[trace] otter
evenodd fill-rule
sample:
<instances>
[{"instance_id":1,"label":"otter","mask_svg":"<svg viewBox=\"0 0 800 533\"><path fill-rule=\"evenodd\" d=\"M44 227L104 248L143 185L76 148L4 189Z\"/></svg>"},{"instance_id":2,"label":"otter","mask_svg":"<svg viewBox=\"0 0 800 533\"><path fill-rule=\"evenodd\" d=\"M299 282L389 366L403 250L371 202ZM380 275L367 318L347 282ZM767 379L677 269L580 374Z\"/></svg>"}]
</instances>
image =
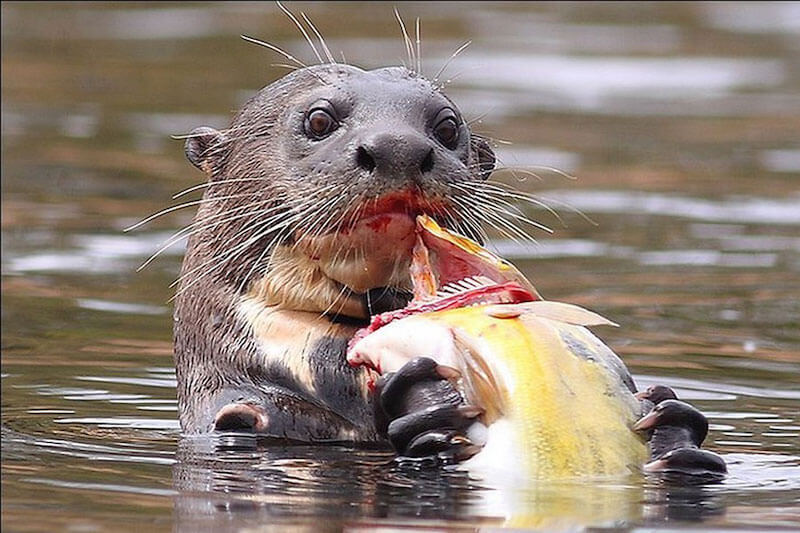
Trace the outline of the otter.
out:
<instances>
[{"instance_id":1,"label":"otter","mask_svg":"<svg viewBox=\"0 0 800 533\"><path fill-rule=\"evenodd\" d=\"M376 378L363 369L349 367L344 356L347 341L373 312L402 307L408 300L408 267L414 240L415 216L423 213L477 238L479 225L470 210L470 183L484 181L494 168L494 154L486 139L472 133L457 106L435 85L414 71L398 66L367 71L347 64L329 63L298 69L262 89L245 104L226 131L198 127L186 138L186 158L207 175L208 185L193 223L175 300L174 337L179 417L186 434L228 429L255 431L260 435L304 441L380 441L369 384ZM442 386L426 376L432 388Z\"/></svg>"},{"instance_id":2,"label":"otter","mask_svg":"<svg viewBox=\"0 0 800 533\"><path fill-rule=\"evenodd\" d=\"M300 68L262 89L242 107L227 130L198 127L186 138L185 153L190 162L207 175L206 189L193 222L175 299L174 341L179 417L184 434L201 434L228 430L252 432L264 437L305 442L391 443L401 455L463 460L478 450L463 434L481 410L466 404L450 383L451 372L421 354L392 375L377 376L365 367L349 367L345 355L347 343L372 314L406 306L410 298L409 270L417 215L425 214L444 225L481 242L481 221L497 220L497 210L488 216L480 210L493 209L480 186L495 169L495 156L487 140L472 132L457 106L432 82L404 66L368 70L332 62ZM697 448L680 447L680 454L654 456L662 469L686 466L707 462ZM703 415L692 409L686 424Z\"/></svg>"}]
</instances>

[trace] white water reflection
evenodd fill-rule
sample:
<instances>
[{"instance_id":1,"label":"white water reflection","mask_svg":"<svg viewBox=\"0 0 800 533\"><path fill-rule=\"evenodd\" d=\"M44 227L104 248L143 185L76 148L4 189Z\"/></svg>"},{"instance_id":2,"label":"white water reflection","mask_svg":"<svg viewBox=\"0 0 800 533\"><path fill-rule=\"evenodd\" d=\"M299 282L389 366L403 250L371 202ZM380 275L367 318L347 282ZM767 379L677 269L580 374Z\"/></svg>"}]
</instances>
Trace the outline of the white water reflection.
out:
<instances>
[{"instance_id":1,"label":"white water reflection","mask_svg":"<svg viewBox=\"0 0 800 533\"><path fill-rule=\"evenodd\" d=\"M497 159L498 168L525 169L520 176L526 178L534 174L540 174L544 176L555 174L575 172L581 163L581 156L576 153L543 146L535 147L524 146L500 147L495 150L495 155Z\"/></svg>"},{"instance_id":2,"label":"white water reflection","mask_svg":"<svg viewBox=\"0 0 800 533\"><path fill-rule=\"evenodd\" d=\"M78 299L76 302L78 307L92 310L128 314L135 314L158 315L169 313L169 308L162 306L158 306L128 303L96 299Z\"/></svg>"},{"instance_id":3,"label":"white water reflection","mask_svg":"<svg viewBox=\"0 0 800 533\"><path fill-rule=\"evenodd\" d=\"M765 254L725 253L715 250L685 250L673 249L665 251L649 251L639 253L637 259L642 265L686 265L752 268L765 268L774 266L778 260L778 254Z\"/></svg>"},{"instance_id":4,"label":"white water reflection","mask_svg":"<svg viewBox=\"0 0 800 533\"><path fill-rule=\"evenodd\" d=\"M705 16L707 23L712 27L740 33L784 33L797 39L800 34L800 3L794 2L704 2L699 4L700 10Z\"/></svg>"},{"instance_id":5,"label":"white water reflection","mask_svg":"<svg viewBox=\"0 0 800 533\"><path fill-rule=\"evenodd\" d=\"M705 99L713 99L736 89L768 87L780 84L785 79L785 67L781 60L773 59L744 59L719 57L647 58L621 57L593 57L527 54L526 55L473 53L462 59L464 71L461 82L473 86L512 90L524 93L539 93L553 96L579 109L585 110L603 107L608 97L627 95L643 95L656 100L690 96Z\"/></svg>"},{"instance_id":6,"label":"white water reflection","mask_svg":"<svg viewBox=\"0 0 800 533\"><path fill-rule=\"evenodd\" d=\"M166 419L126 417L82 417L80 418L55 418L54 422L60 424L76 424L97 426L101 428L116 428L139 429L153 430L176 431L180 431L180 426L177 419L172 418Z\"/></svg>"},{"instance_id":7,"label":"white water reflection","mask_svg":"<svg viewBox=\"0 0 800 533\"><path fill-rule=\"evenodd\" d=\"M576 24L558 20L548 14L535 12L517 12L514 17L498 16L496 9L480 6L470 12L470 18L476 19L475 27L479 35L499 49L522 48L529 51L591 54L648 53L672 53L679 47L683 36L682 30L676 26L665 24L639 24L635 25L594 23L590 24Z\"/></svg>"},{"instance_id":8,"label":"white water reflection","mask_svg":"<svg viewBox=\"0 0 800 533\"><path fill-rule=\"evenodd\" d=\"M675 195L637 191L598 190L589 191L561 190L546 191L537 195L545 200L553 199L580 210L589 213L614 213L630 215L638 214L659 215L707 221L758 224L800 225L800 195L795 195L784 198L734 197L716 200L711 200Z\"/></svg>"},{"instance_id":9,"label":"white water reflection","mask_svg":"<svg viewBox=\"0 0 800 533\"><path fill-rule=\"evenodd\" d=\"M52 251L27 254L23 253L10 257L3 257L3 273L48 272L64 272L110 274L126 271L132 271L148 257L168 241L174 233L168 232L153 232L134 235L106 235L102 234L88 235L75 235L70 240L74 247L63 251ZM169 256L183 255L186 243L179 241L166 248L160 255ZM104 301L101 305L95 300L81 300L87 308L112 311L114 306L112 302ZM157 309L150 307L139 307L139 313L154 314Z\"/></svg>"},{"instance_id":10,"label":"white water reflection","mask_svg":"<svg viewBox=\"0 0 800 533\"><path fill-rule=\"evenodd\" d=\"M760 153L759 160L762 166L767 170L774 172L800 172L800 149L783 149L781 150L767 150Z\"/></svg>"}]
</instances>

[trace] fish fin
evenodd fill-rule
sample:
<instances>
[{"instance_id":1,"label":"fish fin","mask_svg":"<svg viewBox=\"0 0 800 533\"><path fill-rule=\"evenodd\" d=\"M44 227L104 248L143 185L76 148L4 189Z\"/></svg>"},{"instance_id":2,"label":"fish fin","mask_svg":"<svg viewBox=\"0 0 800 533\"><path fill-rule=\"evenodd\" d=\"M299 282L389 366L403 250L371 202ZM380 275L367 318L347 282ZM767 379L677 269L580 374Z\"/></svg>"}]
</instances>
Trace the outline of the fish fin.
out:
<instances>
[{"instance_id":1,"label":"fish fin","mask_svg":"<svg viewBox=\"0 0 800 533\"><path fill-rule=\"evenodd\" d=\"M520 309L523 313L539 317L563 322L569 324L587 327L592 326L606 325L620 327L617 323L611 321L596 313L573 304L543 300L541 301L527 302L514 305Z\"/></svg>"},{"instance_id":2,"label":"fish fin","mask_svg":"<svg viewBox=\"0 0 800 533\"><path fill-rule=\"evenodd\" d=\"M418 233L412 253L412 261L410 267L410 272L413 288L413 299L418 301L432 299L436 294L438 283L432 269L428 251L424 244L420 235Z\"/></svg>"},{"instance_id":3,"label":"fish fin","mask_svg":"<svg viewBox=\"0 0 800 533\"><path fill-rule=\"evenodd\" d=\"M453 328L452 333L456 351L463 366L462 377L466 399L469 403L482 407L484 411L483 420L486 425L490 424L505 414L505 399L508 395L506 390L496 379L492 370L471 336L467 333L457 328Z\"/></svg>"}]
</instances>

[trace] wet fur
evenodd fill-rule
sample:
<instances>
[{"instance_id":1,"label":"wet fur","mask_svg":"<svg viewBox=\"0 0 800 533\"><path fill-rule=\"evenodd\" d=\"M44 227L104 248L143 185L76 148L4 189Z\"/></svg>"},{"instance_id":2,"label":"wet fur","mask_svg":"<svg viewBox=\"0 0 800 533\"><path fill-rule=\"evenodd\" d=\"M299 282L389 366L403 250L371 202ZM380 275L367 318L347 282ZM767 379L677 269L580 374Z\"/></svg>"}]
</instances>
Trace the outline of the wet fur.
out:
<instances>
[{"instance_id":1,"label":"wet fur","mask_svg":"<svg viewBox=\"0 0 800 533\"><path fill-rule=\"evenodd\" d=\"M230 128L222 133L208 128L196 129L187 142L186 157L208 175L209 183L195 219L176 294L174 336L181 426L188 434L213 431L215 414L227 404L238 402L257 405L268 415L267 435L305 441L337 440L373 441L378 439L373 424L365 370L348 367L344 356L346 343L355 331L358 319L367 318L363 297L328 277L296 251L296 231L300 222L310 223L316 235L335 228L322 217L341 224L346 209L388 190L381 181L363 182L347 174L341 162L326 159L313 169L290 175L305 154L299 145L281 142L288 130L297 126L298 117L286 109L303 109L310 92L358 69L343 65L320 65L291 73L259 92L238 114ZM465 171L457 175L443 166L434 179L423 184L426 194L448 198L470 195L446 183L460 174L471 181L483 181L493 165L494 157L485 141L472 137L461 158ZM391 83L394 78L426 92L437 92L431 84L400 67L381 74ZM458 227L464 209L455 204L443 220ZM472 225L463 225L465 233L476 231Z\"/></svg>"}]
</instances>

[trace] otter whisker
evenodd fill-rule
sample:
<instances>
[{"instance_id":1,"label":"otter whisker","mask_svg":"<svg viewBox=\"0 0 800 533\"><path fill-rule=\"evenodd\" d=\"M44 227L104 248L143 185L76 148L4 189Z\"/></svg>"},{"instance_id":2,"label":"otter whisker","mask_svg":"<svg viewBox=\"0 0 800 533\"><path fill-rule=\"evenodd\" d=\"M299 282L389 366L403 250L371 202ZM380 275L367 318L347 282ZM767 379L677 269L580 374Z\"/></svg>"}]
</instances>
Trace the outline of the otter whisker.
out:
<instances>
[{"instance_id":1,"label":"otter whisker","mask_svg":"<svg viewBox=\"0 0 800 533\"><path fill-rule=\"evenodd\" d=\"M415 22L416 44L416 60L417 58L416 66L416 70L418 74L422 75L422 63L421 50L420 27L420 19L421 18L417 17Z\"/></svg>"},{"instance_id":2,"label":"otter whisker","mask_svg":"<svg viewBox=\"0 0 800 533\"><path fill-rule=\"evenodd\" d=\"M488 240L488 236L481 226L480 222L475 221L468 214L468 212L462 217L455 216L450 209L445 208L443 214L455 230L460 232L469 237L484 241Z\"/></svg>"},{"instance_id":3,"label":"otter whisker","mask_svg":"<svg viewBox=\"0 0 800 533\"><path fill-rule=\"evenodd\" d=\"M394 13L397 20L400 26L407 54L408 62L412 67L416 64L414 53L414 49L410 38L406 29L406 27L396 7L394 7Z\"/></svg>"},{"instance_id":4,"label":"otter whisker","mask_svg":"<svg viewBox=\"0 0 800 533\"><path fill-rule=\"evenodd\" d=\"M273 231L288 227L295 223L302 218L303 212L297 212L293 210L278 213L256 223L246 229L246 231L254 232L255 234L227 250L222 254L214 257L210 260L184 273L174 282L169 286L172 287L185 278L203 268L214 263L224 264L232 254L238 255L239 252L245 250L251 245ZM240 235L238 234L233 237L235 239ZM266 225L266 229L261 229Z\"/></svg>"},{"instance_id":5,"label":"otter whisker","mask_svg":"<svg viewBox=\"0 0 800 533\"><path fill-rule=\"evenodd\" d=\"M292 20L308 43L318 60L320 65L324 63L322 57L308 34L305 29L299 21L294 15L291 11L284 7L280 1L275 2L281 10Z\"/></svg>"},{"instance_id":6,"label":"otter whisker","mask_svg":"<svg viewBox=\"0 0 800 533\"><path fill-rule=\"evenodd\" d=\"M250 42L257 45L265 47L278 53L283 56L290 61L294 62L301 68L306 68L309 66L304 63L287 52L277 46L267 42L254 38L244 35L239 36L246 41Z\"/></svg>"},{"instance_id":7,"label":"otter whisker","mask_svg":"<svg viewBox=\"0 0 800 533\"><path fill-rule=\"evenodd\" d=\"M330 64L337 64L330 50L324 40L322 36L316 27L306 15L304 12L301 12L301 16L308 25L312 30L316 36Z\"/></svg>"},{"instance_id":8,"label":"otter whisker","mask_svg":"<svg viewBox=\"0 0 800 533\"><path fill-rule=\"evenodd\" d=\"M473 188L468 185L464 187L454 184L454 187L461 188L466 192L470 191L474 194L481 198L494 201L500 203L517 212L522 219L530 224L535 226L539 229L552 233L552 229L539 223L525 217L521 210L516 206L507 201L502 197L508 197L513 199L522 200L535 205L544 207L558 219L563 224L561 217L550 208L539 201L522 193L518 193L511 191L506 191L500 188L492 189L488 188L484 189L477 187ZM485 183L481 185L494 185Z\"/></svg>"},{"instance_id":9,"label":"otter whisker","mask_svg":"<svg viewBox=\"0 0 800 533\"><path fill-rule=\"evenodd\" d=\"M363 197L363 192L350 201L343 211L337 222L333 223L332 226L338 233L344 227L346 218L349 214L350 219L346 222L348 226L355 224L364 208L365 202L362 201ZM351 210L350 206L357 202L359 205L355 210Z\"/></svg>"},{"instance_id":10,"label":"otter whisker","mask_svg":"<svg viewBox=\"0 0 800 533\"><path fill-rule=\"evenodd\" d=\"M493 228L505 236L517 242L521 239L524 240L535 240L535 239L498 215L492 210L488 208L476 199L472 198L468 200L471 203L466 203L466 198L454 199L455 201L468 209L472 207L474 213Z\"/></svg>"},{"instance_id":11,"label":"otter whisker","mask_svg":"<svg viewBox=\"0 0 800 533\"><path fill-rule=\"evenodd\" d=\"M554 210L543 201L546 200L558 204L577 214L591 224L596 226L598 223L582 211L566 202L553 199L548 199L540 195L537 198L530 194L530 202L541 206L549 211L555 216L561 220ZM519 181L525 181L516 177L515 172L522 172L533 176L542 181L540 176L526 169L506 167L497 170L499 171L509 170L514 177ZM540 168L552 171L562 176L567 179L577 179L577 178L556 168L550 167L539 167L533 166L533 168ZM566 228L566 223L561 222Z\"/></svg>"},{"instance_id":12,"label":"otter whisker","mask_svg":"<svg viewBox=\"0 0 800 533\"><path fill-rule=\"evenodd\" d=\"M522 182L526 181L527 177L533 177L540 182L544 182L544 178L540 175L536 173L531 170L503 165L499 168L494 171L498 173L505 171L509 172L513 176L516 181ZM517 176L517 173L521 173L526 175L526 177L521 178ZM498 162L502 164L502 160Z\"/></svg>"},{"instance_id":13,"label":"otter whisker","mask_svg":"<svg viewBox=\"0 0 800 533\"><path fill-rule=\"evenodd\" d=\"M508 216L525 223L535 228L552 234L554 230L525 216L519 209L512 205L504 202L510 209L503 209L487 203L486 208L491 210L501 216Z\"/></svg>"},{"instance_id":14,"label":"otter whisker","mask_svg":"<svg viewBox=\"0 0 800 533\"><path fill-rule=\"evenodd\" d=\"M499 225L490 217L484 213L480 213L475 216L482 220L483 224L491 228L498 233L516 242L520 242L518 236L510 232L506 229Z\"/></svg>"},{"instance_id":15,"label":"otter whisker","mask_svg":"<svg viewBox=\"0 0 800 533\"><path fill-rule=\"evenodd\" d=\"M222 197L202 198L198 200L187 202L166 208L124 229L123 232L129 232L140 227L145 224L159 217L178 210L214 201L220 201L250 196L252 193L240 194L230 195L226 197Z\"/></svg>"},{"instance_id":16,"label":"otter whisker","mask_svg":"<svg viewBox=\"0 0 800 533\"><path fill-rule=\"evenodd\" d=\"M283 6L283 4L279 2L275 2L282 11L289 17L300 32L303 36L313 52L319 62L320 65L326 62L322 60L322 57L310 37L303 26L297 18L293 13Z\"/></svg>"},{"instance_id":17,"label":"otter whisker","mask_svg":"<svg viewBox=\"0 0 800 533\"><path fill-rule=\"evenodd\" d=\"M207 181L180 191L172 195L171 199L176 199L187 194L207 187L211 187L230 183L254 181L266 181L266 179L262 177L256 178L241 178Z\"/></svg>"},{"instance_id":18,"label":"otter whisker","mask_svg":"<svg viewBox=\"0 0 800 533\"><path fill-rule=\"evenodd\" d=\"M301 67L294 65L283 63L272 63L271 62L270 67L276 67L285 68L289 70L294 71L300 70Z\"/></svg>"},{"instance_id":19,"label":"otter whisker","mask_svg":"<svg viewBox=\"0 0 800 533\"><path fill-rule=\"evenodd\" d=\"M470 39L462 44L459 48L454 51L451 55L445 62L436 74L432 80L434 84L438 83L439 78L443 74L445 70L458 55L469 46L473 43Z\"/></svg>"},{"instance_id":20,"label":"otter whisker","mask_svg":"<svg viewBox=\"0 0 800 533\"><path fill-rule=\"evenodd\" d=\"M272 252L274 249L271 242L270 245L264 247L264 248L252 265L237 287L236 294L241 294L244 290L247 285L248 281L257 268L261 263L264 258L267 254ZM277 239L279 235L272 240Z\"/></svg>"},{"instance_id":21,"label":"otter whisker","mask_svg":"<svg viewBox=\"0 0 800 533\"><path fill-rule=\"evenodd\" d=\"M346 295L348 297L352 294L352 290L347 287L346 285L342 284L342 287L336 297L332 301L327 308L320 313L319 317L321 318L328 314L335 305L341 301L335 315L338 315L341 311L346 301L345 293L351 293Z\"/></svg>"},{"instance_id":22,"label":"otter whisker","mask_svg":"<svg viewBox=\"0 0 800 533\"><path fill-rule=\"evenodd\" d=\"M315 223L315 227L310 229L303 237L306 237L312 240L324 234L329 228L331 221L341 209L337 209L337 204L341 202L341 198L331 198L323 207L327 208L327 212L323 212L323 216L319 217Z\"/></svg>"},{"instance_id":23,"label":"otter whisker","mask_svg":"<svg viewBox=\"0 0 800 533\"><path fill-rule=\"evenodd\" d=\"M539 195L538 198L542 203L542 205L547 206L546 202L548 202L559 205L569 210L578 215L589 223L595 226L599 225L597 222L577 207L573 206L567 202L553 198L548 197Z\"/></svg>"},{"instance_id":24,"label":"otter whisker","mask_svg":"<svg viewBox=\"0 0 800 533\"><path fill-rule=\"evenodd\" d=\"M461 218L464 222L467 228L471 228L475 236L479 237L482 242L488 241L488 235L482 225L480 220L472 214L471 210L467 210Z\"/></svg>"},{"instance_id":25,"label":"otter whisker","mask_svg":"<svg viewBox=\"0 0 800 533\"><path fill-rule=\"evenodd\" d=\"M215 257L204 263L183 274L170 285L170 288L184 281L190 275L214 263L217 263L190 282L180 287L169 301L172 301L206 276L238 257L243 253L253 244L271 232L280 227L286 228L297 222L296 217L292 217L276 226L271 226L265 230L261 231L234 247L230 249L220 256Z\"/></svg>"},{"instance_id":26,"label":"otter whisker","mask_svg":"<svg viewBox=\"0 0 800 533\"><path fill-rule=\"evenodd\" d=\"M577 177L567 172L562 170L555 167L542 165L529 165L528 168L531 168L545 170L552 172L565 178L574 181L578 179ZM523 168L517 168L517 170L524 171L529 169ZM508 167L503 167L497 170L503 170Z\"/></svg>"},{"instance_id":27,"label":"otter whisker","mask_svg":"<svg viewBox=\"0 0 800 533\"><path fill-rule=\"evenodd\" d=\"M536 206L543 208L559 220L565 228L566 224L556 210L551 207L547 202L560 205L582 217L586 221L593 225L597 225L596 221L578 209L566 202L555 199L545 197L541 195L535 195L518 191L503 183L494 181L489 181L479 184L479 188L485 184L488 186L493 185L501 188L506 187L503 193L498 192L498 194L514 195L515 198ZM470 186L475 184L462 183L461 185L465 185Z\"/></svg>"},{"instance_id":28,"label":"otter whisker","mask_svg":"<svg viewBox=\"0 0 800 533\"><path fill-rule=\"evenodd\" d=\"M477 183L470 183L466 182L461 184L464 188L468 189L472 192L479 192L492 196L496 195L510 198L528 203L543 208L563 223L563 221L556 211L532 194L519 191L501 182L486 180L488 181Z\"/></svg>"},{"instance_id":29,"label":"otter whisker","mask_svg":"<svg viewBox=\"0 0 800 533\"><path fill-rule=\"evenodd\" d=\"M475 65L461 70L443 81L438 85L439 89L442 90L446 88L450 84L457 80L461 77L466 73L471 71L478 70L482 69L483 67L479 65Z\"/></svg>"},{"instance_id":30,"label":"otter whisker","mask_svg":"<svg viewBox=\"0 0 800 533\"><path fill-rule=\"evenodd\" d=\"M499 226L482 212L476 211L474 214L475 218L485 224L491 227L503 235L513 239L517 241L516 237L509 235L508 231ZM462 202L455 200L453 201L459 205L463 208L468 209L473 208L468 205L464 206Z\"/></svg>"},{"instance_id":31,"label":"otter whisker","mask_svg":"<svg viewBox=\"0 0 800 533\"><path fill-rule=\"evenodd\" d=\"M449 211L445 211L445 212L441 214L442 219L446 221L446 226L449 227L454 228L458 226L458 219L452 215Z\"/></svg>"},{"instance_id":32,"label":"otter whisker","mask_svg":"<svg viewBox=\"0 0 800 533\"><path fill-rule=\"evenodd\" d=\"M469 126L471 126L474 124L479 124L488 114L488 110L487 112L481 113L481 114L466 121ZM473 137L478 137L487 138L485 137L477 134L473 134Z\"/></svg>"},{"instance_id":33,"label":"otter whisker","mask_svg":"<svg viewBox=\"0 0 800 533\"><path fill-rule=\"evenodd\" d=\"M143 269L168 248L183 239L188 238L200 231L205 231L226 223L239 219L255 215L263 215L264 211L253 211L249 210L252 207L263 204L263 200L255 202L224 211L195 221L179 231L173 234L166 242L141 265L137 268L137 272ZM212 223L209 222L216 218L225 216L239 210L247 210L243 213L218 220ZM282 206L276 206L265 211L267 212L277 210L282 208Z\"/></svg>"},{"instance_id":34,"label":"otter whisker","mask_svg":"<svg viewBox=\"0 0 800 533\"><path fill-rule=\"evenodd\" d=\"M292 248L293 250L306 238L312 239L320 235L325 228L325 222L318 229L317 227L327 215L329 219L335 216L336 212L333 208L334 205L341 200L341 197L333 196L325 200L323 204L318 206L316 210L317 214L316 215L309 225L303 228L303 233L299 236L297 238Z\"/></svg>"},{"instance_id":35,"label":"otter whisker","mask_svg":"<svg viewBox=\"0 0 800 533\"><path fill-rule=\"evenodd\" d=\"M235 142L246 140L262 136L267 134L275 124L274 122L264 122L259 124L257 128L243 128L246 134L233 137L226 137L221 141L209 147L200 154L204 156L212 156L226 149Z\"/></svg>"},{"instance_id":36,"label":"otter whisker","mask_svg":"<svg viewBox=\"0 0 800 533\"><path fill-rule=\"evenodd\" d=\"M479 193L476 193L469 197L469 201L498 217L509 216L527 223L538 229L541 229L546 231L552 233L552 230L535 221L529 219L515 206L502 199L485 196ZM502 204L508 208L504 209L492 203L494 201ZM511 222L505 221L509 224Z\"/></svg>"},{"instance_id":37,"label":"otter whisker","mask_svg":"<svg viewBox=\"0 0 800 533\"><path fill-rule=\"evenodd\" d=\"M183 140L191 138L203 137L208 134L204 132L199 133L175 134L170 135L170 138L174 140ZM217 130L220 133L228 133L239 130L248 128L245 126L238 126L225 129Z\"/></svg>"},{"instance_id":38,"label":"otter whisker","mask_svg":"<svg viewBox=\"0 0 800 533\"><path fill-rule=\"evenodd\" d=\"M342 191L337 191L337 193L323 200L323 204L318 206L316 210L317 213L311 223L306 226L303 234L297 240L295 246L304 238L314 238L322 234L326 229L328 222L337 212L336 206L345 196ZM320 191L321 193L336 188L333 184ZM319 227L316 226L322 221L327 213L328 219ZM322 194L317 195L322 197Z\"/></svg>"}]
</instances>

